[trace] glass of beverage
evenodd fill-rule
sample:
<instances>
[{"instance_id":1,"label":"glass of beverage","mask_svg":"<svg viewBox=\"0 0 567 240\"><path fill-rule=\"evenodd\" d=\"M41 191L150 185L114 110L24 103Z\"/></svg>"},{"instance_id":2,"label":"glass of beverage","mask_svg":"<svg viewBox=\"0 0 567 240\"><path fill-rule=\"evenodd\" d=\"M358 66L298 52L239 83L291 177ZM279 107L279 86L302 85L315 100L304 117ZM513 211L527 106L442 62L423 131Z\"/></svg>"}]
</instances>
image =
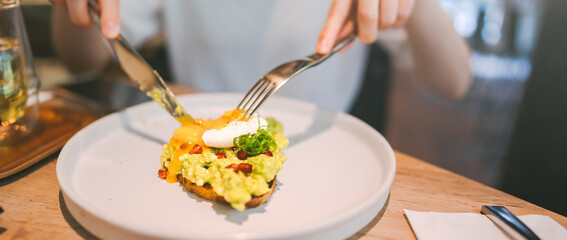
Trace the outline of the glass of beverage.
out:
<instances>
[{"instance_id":1,"label":"glass of beverage","mask_svg":"<svg viewBox=\"0 0 567 240\"><path fill-rule=\"evenodd\" d=\"M17 143L31 133L38 120L39 105L38 96L39 80L35 72L32 60L32 57L18 0L0 0L0 146Z\"/></svg>"}]
</instances>

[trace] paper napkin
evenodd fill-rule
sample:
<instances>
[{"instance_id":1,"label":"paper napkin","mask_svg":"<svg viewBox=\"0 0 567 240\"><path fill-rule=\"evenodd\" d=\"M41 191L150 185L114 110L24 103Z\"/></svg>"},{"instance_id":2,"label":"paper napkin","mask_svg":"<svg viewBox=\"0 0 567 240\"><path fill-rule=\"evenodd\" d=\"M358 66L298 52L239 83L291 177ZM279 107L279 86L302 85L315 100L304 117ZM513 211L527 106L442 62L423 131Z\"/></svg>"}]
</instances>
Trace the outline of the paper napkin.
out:
<instances>
[{"instance_id":1,"label":"paper napkin","mask_svg":"<svg viewBox=\"0 0 567 240\"><path fill-rule=\"evenodd\" d=\"M506 240L510 239L487 217L479 213L453 213L423 212L404 210L407 218L416 236L420 240L426 240L430 239L434 240L453 239L469 240L483 239ZM567 239L567 230L551 218L547 216L537 215L526 215L518 217L543 240L563 240Z\"/></svg>"}]
</instances>

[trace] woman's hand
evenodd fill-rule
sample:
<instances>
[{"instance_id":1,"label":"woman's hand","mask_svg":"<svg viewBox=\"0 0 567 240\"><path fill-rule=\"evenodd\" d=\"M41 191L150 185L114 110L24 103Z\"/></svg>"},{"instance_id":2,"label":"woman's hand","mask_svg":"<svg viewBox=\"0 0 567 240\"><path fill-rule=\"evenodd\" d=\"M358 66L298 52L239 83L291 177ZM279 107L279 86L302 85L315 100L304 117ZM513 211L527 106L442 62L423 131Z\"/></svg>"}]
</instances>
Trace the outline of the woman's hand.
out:
<instances>
[{"instance_id":1,"label":"woman's hand","mask_svg":"<svg viewBox=\"0 0 567 240\"><path fill-rule=\"evenodd\" d=\"M118 0L98 0L100 8L101 16L100 15L101 30L104 36L109 39L117 37L120 31L120 23L118 5L119 4ZM68 13L72 23L79 26L86 28L90 27L92 23L88 11L87 0L50 0L55 4Z\"/></svg>"},{"instance_id":2,"label":"woman's hand","mask_svg":"<svg viewBox=\"0 0 567 240\"><path fill-rule=\"evenodd\" d=\"M379 30L383 30L402 27L408 19L412 11L415 0L334 0L332 4L324 27L320 35L317 45L317 52L323 54L327 53L331 50L337 39L345 36L356 29L358 38L364 43L372 43L376 41Z\"/></svg>"}]
</instances>

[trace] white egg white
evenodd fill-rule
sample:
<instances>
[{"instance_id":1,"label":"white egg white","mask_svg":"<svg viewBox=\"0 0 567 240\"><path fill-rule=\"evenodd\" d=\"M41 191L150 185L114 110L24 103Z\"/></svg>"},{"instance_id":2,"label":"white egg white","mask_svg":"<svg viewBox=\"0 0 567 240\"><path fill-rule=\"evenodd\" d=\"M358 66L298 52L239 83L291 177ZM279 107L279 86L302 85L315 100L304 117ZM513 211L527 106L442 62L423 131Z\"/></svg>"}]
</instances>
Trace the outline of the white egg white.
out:
<instances>
[{"instance_id":1,"label":"white egg white","mask_svg":"<svg viewBox=\"0 0 567 240\"><path fill-rule=\"evenodd\" d=\"M224 127L220 129L212 129L207 131L203 134L202 138L205 144L209 147L223 148L230 147L234 146L233 142L234 138L238 137L242 135L250 133L252 134L256 133L259 128L266 129L268 124L266 119L258 116L258 114L254 114L253 116L248 119L248 121L234 121L230 122Z\"/></svg>"}]
</instances>

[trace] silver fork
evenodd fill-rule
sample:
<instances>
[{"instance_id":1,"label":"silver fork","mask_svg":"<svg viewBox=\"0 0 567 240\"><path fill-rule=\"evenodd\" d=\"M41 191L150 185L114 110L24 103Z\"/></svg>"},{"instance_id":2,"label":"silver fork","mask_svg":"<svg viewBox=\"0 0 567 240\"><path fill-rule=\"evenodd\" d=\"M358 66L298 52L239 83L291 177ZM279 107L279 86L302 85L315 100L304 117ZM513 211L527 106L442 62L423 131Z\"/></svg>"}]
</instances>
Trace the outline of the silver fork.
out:
<instances>
[{"instance_id":1,"label":"silver fork","mask_svg":"<svg viewBox=\"0 0 567 240\"><path fill-rule=\"evenodd\" d=\"M357 35L353 32L337 42L329 53L323 55L321 54L315 53L305 57L304 59L300 59L284 63L275 68L260 78L255 84L247 93L237 107L238 110L243 110L245 114L244 117L247 118L251 116L260 106L264 101L282 86L290 79L302 72L321 63L338 51L339 51L352 42Z\"/></svg>"}]
</instances>

